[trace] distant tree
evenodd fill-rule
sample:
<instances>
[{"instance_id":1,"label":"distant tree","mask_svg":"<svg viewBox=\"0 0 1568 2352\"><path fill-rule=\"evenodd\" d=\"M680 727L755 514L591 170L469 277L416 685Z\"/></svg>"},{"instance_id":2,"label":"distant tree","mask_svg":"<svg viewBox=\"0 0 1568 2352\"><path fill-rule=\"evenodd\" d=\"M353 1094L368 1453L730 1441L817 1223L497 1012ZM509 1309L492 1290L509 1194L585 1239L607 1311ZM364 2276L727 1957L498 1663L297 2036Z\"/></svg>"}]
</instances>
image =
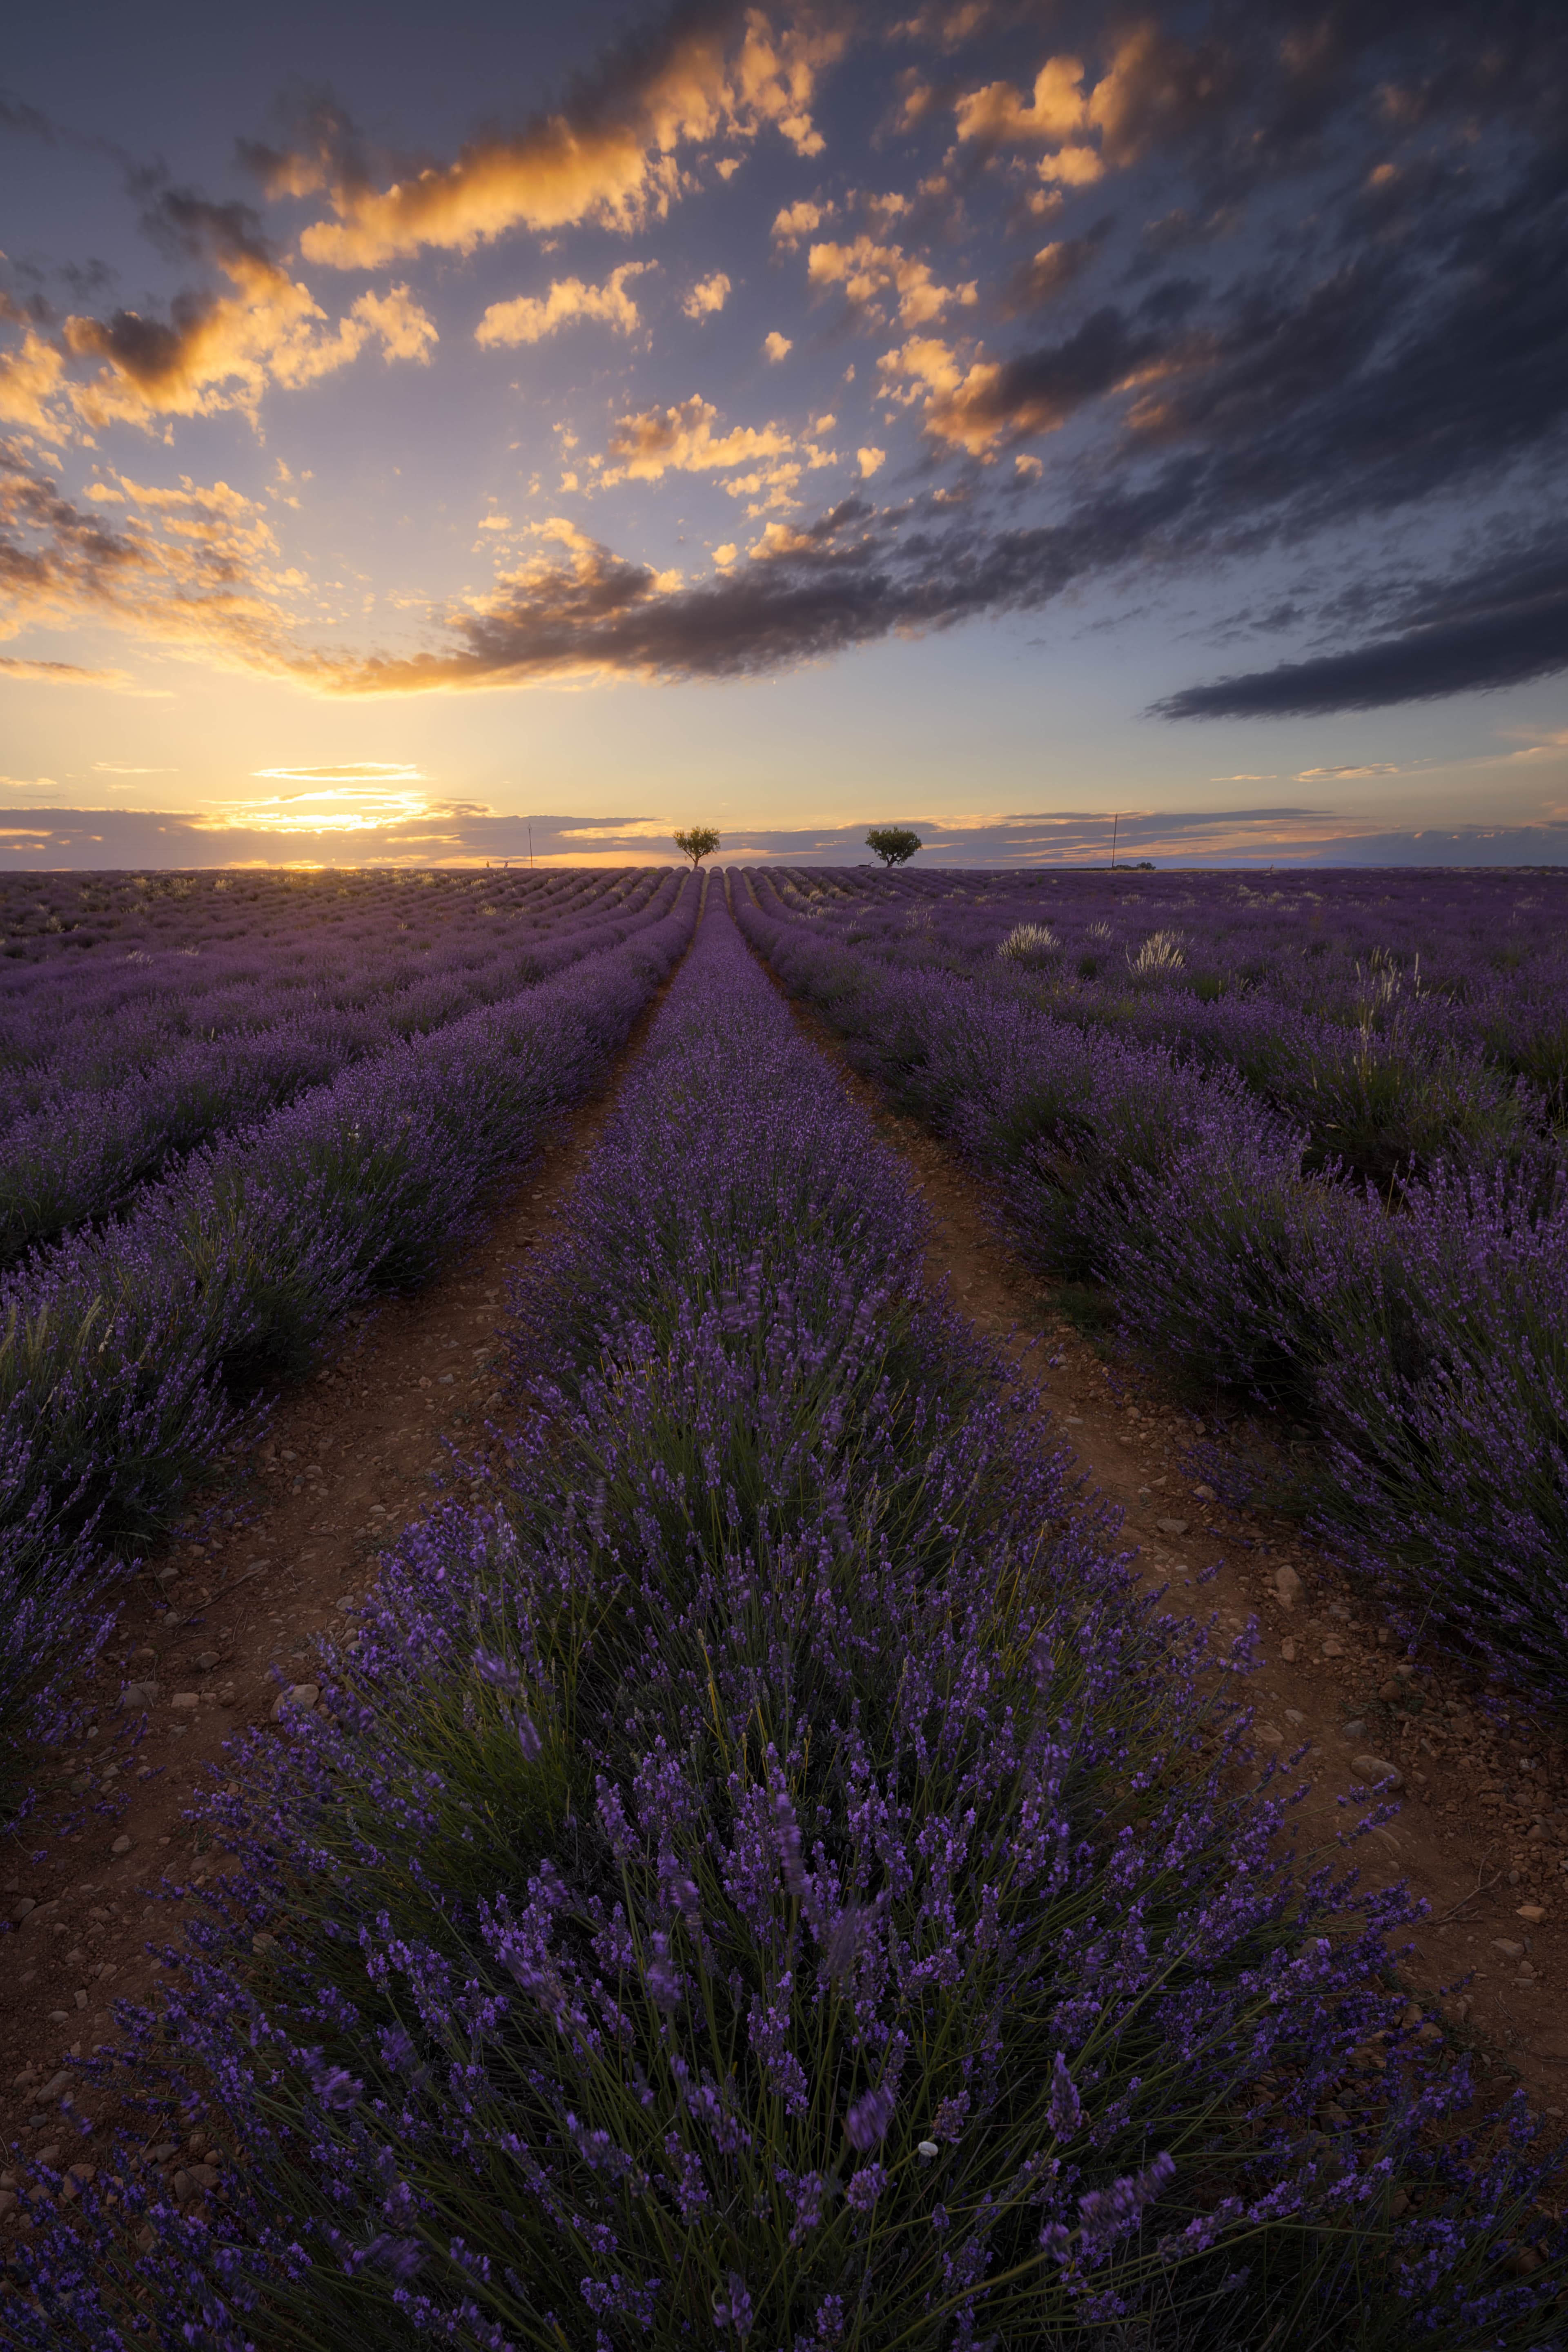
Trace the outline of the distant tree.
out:
<instances>
[{"instance_id":1,"label":"distant tree","mask_svg":"<svg viewBox=\"0 0 1568 2352\"><path fill-rule=\"evenodd\" d=\"M867 844L888 868L908 862L922 845L920 836L909 827L872 827L866 836Z\"/></svg>"},{"instance_id":2,"label":"distant tree","mask_svg":"<svg viewBox=\"0 0 1568 2352\"><path fill-rule=\"evenodd\" d=\"M703 857L721 848L721 836L718 831L706 826L674 832L673 838L679 849L691 859L695 871Z\"/></svg>"}]
</instances>

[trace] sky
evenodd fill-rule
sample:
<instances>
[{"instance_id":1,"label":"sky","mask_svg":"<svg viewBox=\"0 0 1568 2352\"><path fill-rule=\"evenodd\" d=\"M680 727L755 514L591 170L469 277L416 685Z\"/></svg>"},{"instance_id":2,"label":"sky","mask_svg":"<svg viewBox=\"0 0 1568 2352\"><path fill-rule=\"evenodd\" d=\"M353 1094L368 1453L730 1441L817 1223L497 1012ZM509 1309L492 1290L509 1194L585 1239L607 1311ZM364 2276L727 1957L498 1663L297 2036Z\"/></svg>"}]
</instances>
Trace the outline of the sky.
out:
<instances>
[{"instance_id":1,"label":"sky","mask_svg":"<svg viewBox=\"0 0 1568 2352\"><path fill-rule=\"evenodd\" d=\"M16 866L668 859L674 825L712 824L736 861L858 862L868 824L911 823L944 865L1101 863L1110 847L1171 864L1568 863L1568 10L1518 0L1226 0L1226 5L1007 5L511 8L110 6L80 0L12 23L0 71L0 863Z\"/></svg>"}]
</instances>

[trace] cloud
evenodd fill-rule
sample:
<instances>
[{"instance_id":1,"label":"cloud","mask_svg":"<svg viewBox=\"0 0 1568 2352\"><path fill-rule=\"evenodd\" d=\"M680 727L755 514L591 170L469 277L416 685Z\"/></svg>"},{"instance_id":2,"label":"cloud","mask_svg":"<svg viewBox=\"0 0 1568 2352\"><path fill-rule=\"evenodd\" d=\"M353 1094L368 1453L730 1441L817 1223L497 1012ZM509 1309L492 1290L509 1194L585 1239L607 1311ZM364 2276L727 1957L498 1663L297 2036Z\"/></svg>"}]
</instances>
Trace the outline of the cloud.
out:
<instances>
[{"instance_id":1,"label":"cloud","mask_svg":"<svg viewBox=\"0 0 1568 2352\"><path fill-rule=\"evenodd\" d=\"M1084 66L1079 58L1063 56L1048 58L1039 69L1028 98L1022 97L1012 84L999 80L960 96L953 106L958 139L993 144L1058 146L1087 131L1091 118L1083 90Z\"/></svg>"},{"instance_id":2,"label":"cloud","mask_svg":"<svg viewBox=\"0 0 1568 2352\"><path fill-rule=\"evenodd\" d=\"M1090 402L1142 382L1163 347L1159 333L1131 330L1121 312L1107 306L1094 312L1070 336L1003 362L977 361L963 371L949 346L931 339L912 339L878 362L894 397L921 401L927 435L984 457L1002 445L1055 431Z\"/></svg>"},{"instance_id":3,"label":"cloud","mask_svg":"<svg viewBox=\"0 0 1568 2352\"><path fill-rule=\"evenodd\" d=\"M770 331L764 339L763 349L770 362L775 363L782 362L794 347L792 341L775 330Z\"/></svg>"},{"instance_id":4,"label":"cloud","mask_svg":"<svg viewBox=\"0 0 1568 2352\"><path fill-rule=\"evenodd\" d=\"M721 312L732 289L731 279L723 272L718 272L695 284L681 303L682 311L689 319L697 320Z\"/></svg>"},{"instance_id":5,"label":"cloud","mask_svg":"<svg viewBox=\"0 0 1568 2352\"><path fill-rule=\"evenodd\" d=\"M350 363L377 337L387 356L426 361L437 331L405 286L363 295L333 326L304 285L280 268L238 257L222 264L237 290L229 298L176 297L167 323L122 310L106 320L72 316L65 321L64 341L72 356L102 361L100 372L86 383L69 387L70 403L82 421L96 430L117 420L146 425L161 417L209 415L235 407L255 419L268 384L298 389Z\"/></svg>"},{"instance_id":6,"label":"cloud","mask_svg":"<svg viewBox=\"0 0 1568 2352\"><path fill-rule=\"evenodd\" d=\"M640 866L678 863L670 833L677 815L502 813L477 803L409 793L377 808L369 797L312 803L301 797L213 811L205 815L119 808L12 807L0 832L0 863L9 869L164 868L450 866L481 868L488 860L525 859L531 849L537 865ZM1121 817L1118 839L1129 856L1153 856L1163 869L1274 867L1311 873L1332 868L1568 864L1568 826L1560 822L1503 827L1468 826L1415 833L1373 832L1329 811L1280 806L1230 810L1142 811ZM868 822L909 822L926 843L916 870L1067 872L1107 864L1111 818L1098 810L944 814L872 804L842 824L731 832L722 862L830 867L870 864L863 840Z\"/></svg>"},{"instance_id":7,"label":"cloud","mask_svg":"<svg viewBox=\"0 0 1568 2352\"><path fill-rule=\"evenodd\" d=\"M791 455L796 447L793 436L773 422L763 427L737 427L721 435L714 432L720 411L698 394L679 404L624 417L611 429L606 452L614 462L598 474L599 484L606 488L625 480L656 481L670 471L692 473L725 469Z\"/></svg>"},{"instance_id":8,"label":"cloud","mask_svg":"<svg viewBox=\"0 0 1568 2352\"><path fill-rule=\"evenodd\" d=\"M720 142L749 142L772 127L799 156L815 156L825 143L809 112L819 74L842 53L847 35L841 27L803 20L776 27L762 9L688 5L675 9L659 29L634 36L610 55L563 109L538 118L514 135L489 132L467 143L450 163L434 164L377 187L358 155L346 159L338 137L312 131L290 152L259 156L269 187L297 194L326 193L333 216L309 224L300 241L306 260L340 268L375 268L428 247L465 253L518 229L550 230L588 221L626 231L665 215L682 191L681 150L710 150Z\"/></svg>"},{"instance_id":9,"label":"cloud","mask_svg":"<svg viewBox=\"0 0 1568 2352\"><path fill-rule=\"evenodd\" d=\"M352 307L350 319L364 327L370 335L380 338L386 360L404 359L428 365L431 347L438 341L436 327L417 302L413 299L406 286L396 286L382 296L371 291L360 297Z\"/></svg>"},{"instance_id":10,"label":"cloud","mask_svg":"<svg viewBox=\"0 0 1568 2352\"><path fill-rule=\"evenodd\" d=\"M248 205L211 204L187 191L164 188L144 210L143 227L174 256L207 259L228 282L228 293L186 289L174 297L166 320L123 308L105 319L70 314L54 341L29 331L20 349L0 357L0 416L58 437L124 421L150 427L163 417L208 415L237 407L255 420L262 394L270 383L296 388L338 370L378 341L386 357L426 362L437 331L405 285L363 294L335 323L276 257ZM71 362L97 363L84 381L71 371Z\"/></svg>"},{"instance_id":11,"label":"cloud","mask_svg":"<svg viewBox=\"0 0 1568 2352\"><path fill-rule=\"evenodd\" d=\"M21 681L77 687L83 686L119 688L132 685L130 674L119 669L92 668L68 662L0 656L0 678L7 677Z\"/></svg>"},{"instance_id":12,"label":"cloud","mask_svg":"<svg viewBox=\"0 0 1568 2352\"><path fill-rule=\"evenodd\" d=\"M873 446L862 446L856 453L862 478L870 478L885 464L887 454L885 450Z\"/></svg>"},{"instance_id":13,"label":"cloud","mask_svg":"<svg viewBox=\"0 0 1568 2352\"><path fill-rule=\"evenodd\" d=\"M177 768L166 766L157 767L129 766L115 762L97 761L93 763L93 772L99 773L125 776L175 773L179 772Z\"/></svg>"},{"instance_id":14,"label":"cloud","mask_svg":"<svg viewBox=\"0 0 1568 2352\"><path fill-rule=\"evenodd\" d=\"M803 199L779 210L772 226L772 237L784 250L794 251L835 212L837 206L830 201L819 203Z\"/></svg>"},{"instance_id":15,"label":"cloud","mask_svg":"<svg viewBox=\"0 0 1568 2352\"><path fill-rule=\"evenodd\" d=\"M1424 587L1406 597L1406 612L1419 625L1342 651L1183 689L1153 706L1154 714L1167 719L1302 716L1438 698L1467 691L1494 691L1568 669L1568 562L1556 532L1548 532L1514 553L1443 584Z\"/></svg>"},{"instance_id":16,"label":"cloud","mask_svg":"<svg viewBox=\"0 0 1568 2352\"><path fill-rule=\"evenodd\" d=\"M1041 307L1065 293L1093 265L1114 222L1108 216L1080 236L1051 242L1037 250L1032 260L1015 272L1007 286L1006 304L1011 312Z\"/></svg>"},{"instance_id":17,"label":"cloud","mask_svg":"<svg viewBox=\"0 0 1568 2352\"><path fill-rule=\"evenodd\" d=\"M476 331L476 341L487 348L536 343L568 324L582 320L600 320L628 336L641 324L635 300L626 290L626 281L656 267L650 262L632 262L617 268L602 286L592 286L574 277L552 282L545 298L521 297L488 307Z\"/></svg>"},{"instance_id":18,"label":"cloud","mask_svg":"<svg viewBox=\"0 0 1568 2352\"><path fill-rule=\"evenodd\" d=\"M105 622L228 666L273 674L287 670L293 657L292 603L310 583L279 563L277 544L264 508L222 482L203 486L184 476L177 485L146 485L121 472L93 483L85 503L114 509L114 522L67 499L17 444L0 443L0 581L13 629L29 623Z\"/></svg>"},{"instance_id":19,"label":"cloud","mask_svg":"<svg viewBox=\"0 0 1568 2352\"><path fill-rule=\"evenodd\" d=\"M377 834L396 826L479 814L478 804L436 801L414 783L397 789L394 772L384 782L322 782L300 792L232 803L191 820L197 830L227 832L240 826L260 831L264 835L312 836Z\"/></svg>"},{"instance_id":20,"label":"cloud","mask_svg":"<svg viewBox=\"0 0 1568 2352\"><path fill-rule=\"evenodd\" d=\"M20 350L0 353L0 422L25 426L53 436L59 431L58 403L66 377L66 358L61 350L29 327Z\"/></svg>"},{"instance_id":21,"label":"cloud","mask_svg":"<svg viewBox=\"0 0 1568 2352\"><path fill-rule=\"evenodd\" d=\"M1093 122L1093 106L1082 90L1084 68L1079 59L1065 56L1050 58L1040 68L1028 98L1022 98L1011 83L998 80L959 96L954 110L958 139L989 148L1044 146L1047 151L1036 166L1040 179L1075 186L1092 184L1104 169L1100 153L1087 140Z\"/></svg>"},{"instance_id":22,"label":"cloud","mask_svg":"<svg viewBox=\"0 0 1568 2352\"><path fill-rule=\"evenodd\" d=\"M224 484L181 474L183 422L231 408L256 415L264 389L310 383L363 352L458 365L409 287L378 281L339 315L320 293L327 260L465 251L529 225L623 229L705 189L726 216L764 174L721 191L716 171L766 134L808 152L826 68L853 12L809 16L686 0L661 25L620 47L548 116L475 139L454 160L383 163L331 104L317 103L281 152L255 154L272 190L311 206L303 259L245 205L210 204L190 192L137 182L159 247L202 260L211 282L159 310L53 323L29 292L0 316L0 404L16 427L0 458L0 589L10 625L110 623L148 642L329 694L484 687L550 677L763 675L891 635L954 626L1132 582L1186 615L1183 583L1267 563L1258 594L1226 592L1255 642L1289 625L1301 632L1280 667L1191 685L1167 707L1184 714L1370 707L1520 683L1563 667L1560 542L1568 443L1568 290L1556 126L1568 90L1568 26L1515 19L1506 1L1484 59L1470 10L1178 8L1173 0L1119 16L1073 4L1052 14L1048 45L1027 26L1041 12L998 6L984 26L996 61L919 69L922 143L941 116L962 134L941 163L911 161L905 187L875 195L892 133L888 105L843 107L867 131L867 152L833 161L838 211L769 182L755 226L777 249L820 251L818 286L900 315L874 391L885 404L847 422L842 458L826 425L729 426L711 400L633 381L598 461L574 465L587 490L707 475L762 522L756 561L731 556L690 586L658 566L649 545L567 537L561 522L508 539L498 510L475 535L492 568L447 613L412 593L383 596L403 635L344 644L350 616L278 544L287 522L279 499L249 501ZM813 467L864 465L853 445L880 433L907 493L896 511L805 510ZM174 440L145 482L109 468L124 454L105 437L94 480L66 495L46 435L82 438L124 419ZM986 304L986 341L963 336L963 289L909 257L933 234L991 238L975 292ZM804 416L827 409L842 363L787 315L763 348L789 359ZM1125 236L1088 219L1062 173L1136 166ZM1458 554L1453 583L1415 581L1404 550L1466 544L1473 530L1488 560ZM605 264L560 281L602 298ZM1046 205L1062 226L1006 243ZM1527 546L1507 517L1541 517L1542 544ZM1075 307L1005 323L1072 289ZM733 362L743 373L759 353L743 328ZM521 513L522 478L490 506Z\"/></svg>"},{"instance_id":23,"label":"cloud","mask_svg":"<svg viewBox=\"0 0 1568 2352\"><path fill-rule=\"evenodd\" d=\"M879 290L897 289L899 316L908 325L921 324L935 319L949 304L972 305L978 299L975 280L955 289L937 284L927 263L910 257L898 245L880 245L864 234L848 244L830 242L814 243L808 252L807 281L814 287L842 285L847 299L858 308L869 309Z\"/></svg>"},{"instance_id":24,"label":"cloud","mask_svg":"<svg viewBox=\"0 0 1568 2352\"><path fill-rule=\"evenodd\" d=\"M423 772L416 763L400 761L396 762L344 762L300 765L289 764L269 767L251 772L258 780L298 782L315 784L359 784L380 785L391 782L424 781Z\"/></svg>"},{"instance_id":25,"label":"cloud","mask_svg":"<svg viewBox=\"0 0 1568 2352\"><path fill-rule=\"evenodd\" d=\"M1396 763L1381 762L1358 765L1352 764L1310 768L1299 772L1293 780L1299 782L1332 781L1342 779L1359 779L1398 774L1405 772Z\"/></svg>"}]
</instances>

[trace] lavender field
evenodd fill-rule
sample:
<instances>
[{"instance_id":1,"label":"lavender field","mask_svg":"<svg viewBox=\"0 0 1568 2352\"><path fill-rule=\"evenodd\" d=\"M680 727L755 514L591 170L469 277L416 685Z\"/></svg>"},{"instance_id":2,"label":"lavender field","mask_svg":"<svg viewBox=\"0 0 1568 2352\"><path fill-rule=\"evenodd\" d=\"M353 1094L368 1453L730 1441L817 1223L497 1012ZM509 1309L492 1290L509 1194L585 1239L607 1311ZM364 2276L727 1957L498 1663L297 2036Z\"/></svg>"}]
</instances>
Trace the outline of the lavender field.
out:
<instances>
[{"instance_id":1,"label":"lavender field","mask_svg":"<svg viewBox=\"0 0 1568 2352\"><path fill-rule=\"evenodd\" d=\"M1554 875L1326 876L1266 887L1244 876L881 877L818 873L759 877L742 922L788 985L823 1012L899 1100L957 1142L994 1186L999 1213L1032 1262L1056 1276L1101 1286L1124 1339L1236 1406L1259 1406L1320 1452L1310 1498L1319 1532L1420 1626L1452 1636L1559 1710L1568 1694L1568 887Z\"/></svg>"},{"instance_id":2,"label":"lavender field","mask_svg":"<svg viewBox=\"0 0 1568 2352\"><path fill-rule=\"evenodd\" d=\"M0 1008L6 1119L5 1731L13 1810L48 1742L73 1733L70 1668L99 1637L128 1565L194 1507L216 1464L365 1299L420 1284L595 1083L668 980L552 1245L533 1253L508 1304L510 1390L473 1482L404 1533L321 1672L321 1703L250 1731L198 1810L227 1867L206 1881L163 2001L121 2011L119 2051L83 2061L74 2112L121 2102L121 2146L31 2164L35 2226L6 2240L0 2342L26 2347L456 2346L467 2352L668 2352L699 2343L812 2352L1550 2347L1563 2344L1561 2184L1521 2100L1488 2117L1464 2053L1412 2023L1394 1966L1412 1900L1358 1885L1354 1851L1293 1854L1288 1775L1252 1758L1244 1681L1140 1579L1000 1353L923 1280L927 1219L901 1163L789 1005L822 1015L890 1100L959 1146L1015 1248L1103 1307L1107 1340L1253 1425L1293 1433L1306 1508L1355 1579L1550 1715L1564 1673L1565 894L1552 877L1321 877L1286 891L1234 876L901 874L854 869L691 877L653 873L57 880L7 904ZM175 2195L140 2151L162 2137L213 2150L205 2193Z\"/></svg>"},{"instance_id":3,"label":"lavender field","mask_svg":"<svg viewBox=\"0 0 1568 2352\"><path fill-rule=\"evenodd\" d=\"M8 963L0 975L0 1047L10 1093L0 1194L12 1246L0 1342L0 1717L10 1801L24 1801L23 1743L57 1727L56 1679L98 1639L118 1563L174 1523L268 1386L299 1373L350 1307L378 1291L415 1282L475 1213L496 1177L527 1157L546 1120L592 1084L689 935L695 901L677 875L292 879L199 877L60 883L6 910Z\"/></svg>"}]
</instances>

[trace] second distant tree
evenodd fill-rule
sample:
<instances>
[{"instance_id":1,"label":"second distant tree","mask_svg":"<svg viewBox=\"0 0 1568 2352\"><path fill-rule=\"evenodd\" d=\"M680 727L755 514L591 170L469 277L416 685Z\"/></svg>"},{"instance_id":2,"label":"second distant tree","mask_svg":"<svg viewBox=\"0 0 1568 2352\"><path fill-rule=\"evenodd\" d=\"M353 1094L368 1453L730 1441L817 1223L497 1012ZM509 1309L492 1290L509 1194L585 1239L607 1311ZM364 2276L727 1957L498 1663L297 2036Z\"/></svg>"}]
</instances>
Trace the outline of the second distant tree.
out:
<instances>
[{"instance_id":1,"label":"second distant tree","mask_svg":"<svg viewBox=\"0 0 1568 2352\"><path fill-rule=\"evenodd\" d=\"M922 845L920 836L911 829L905 827L872 827L866 836L867 845L888 868L907 863Z\"/></svg>"}]
</instances>

